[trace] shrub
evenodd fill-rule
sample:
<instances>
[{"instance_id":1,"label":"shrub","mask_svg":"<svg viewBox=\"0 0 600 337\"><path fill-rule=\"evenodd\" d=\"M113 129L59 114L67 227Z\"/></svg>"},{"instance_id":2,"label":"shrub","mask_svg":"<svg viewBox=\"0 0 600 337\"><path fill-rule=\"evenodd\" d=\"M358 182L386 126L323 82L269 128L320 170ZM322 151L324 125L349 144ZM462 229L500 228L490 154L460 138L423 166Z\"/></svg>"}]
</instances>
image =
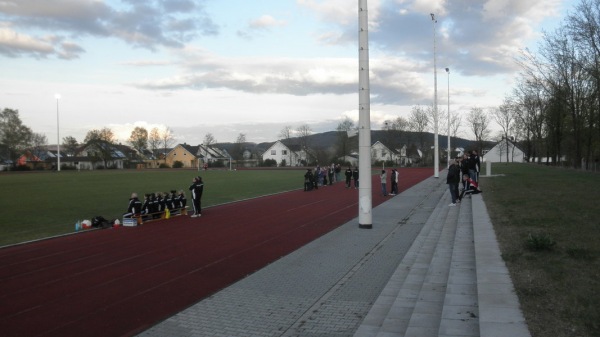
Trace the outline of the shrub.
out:
<instances>
[{"instance_id":1,"label":"shrub","mask_svg":"<svg viewBox=\"0 0 600 337\"><path fill-rule=\"evenodd\" d=\"M183 162L179 161L175 161L173 164L173 168L182 168L184 166Z\"/></svg>"},{"instance_id":2,"label":"shrub","mask_svg":"<svg viewBox=\"0 0 600 337\"><path fill-rule=\"evenodd\" d=\"M159 168L170 168L170 167L169 165L165 163L161 163L159 166Z\"/></svg>"},{"instance_id":3,"label":"shrub","mask_svg":"<svg viewBox=\"0 0 600 337\"><path fill-rule=\"evenodd\" d=\"M526 247L531 250L534 251L552 250L556 243L553 238L549 235L545 233L541 234L533 234L529 233L526 243Z\"/></svg>"},{"instance_id":4,"label":"shrub","mask_svg":"<svg viewBox=\"0 0 600 337\"><path fill-rule=\"evenodd\" d=\"M265 161L264 159L263 166L266 167L276 167L277 165L277 164L276 160L272 159L266 159Z\"/></svg>"}]
</instances>

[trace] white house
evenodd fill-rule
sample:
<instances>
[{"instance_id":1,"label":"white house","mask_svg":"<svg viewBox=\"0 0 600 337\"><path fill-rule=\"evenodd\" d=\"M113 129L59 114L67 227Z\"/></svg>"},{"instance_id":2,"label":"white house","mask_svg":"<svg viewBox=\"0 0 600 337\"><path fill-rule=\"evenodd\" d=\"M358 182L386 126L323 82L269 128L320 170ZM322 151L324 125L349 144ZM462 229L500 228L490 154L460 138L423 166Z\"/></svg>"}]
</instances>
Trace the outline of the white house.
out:
<instances>
[{"instance_id":1,"label":"white house","mask_svg":"<svg viewBox=\"0 0 600 337\"><path fill-rule=\"evenodd\" d=\"M302 161L306 161L306 155L305 151L301 150L299 146L287 146L278 140L269 148L263 153L262 157L263 161L270 159L275 160L279 167L282 163L284 160L287 166L303 166Z\"/></svg>"},{"instance_id":2,"label":"white house","mask_svg":"<svg viewBox=\"0 0 600 337\"><path fill-rule=\"evenodd\" d=\"M409 158L407 156L407 148L405 144L402 148L396 149L391 149L389 148L379 141L376 141L371 147L371 156L373 161L391 161L398 165L405 166L410 162Z\"/></svg>"},{"instance_id":3,"label":"white house","mask_svg":"<svg viewBox=\"0 0 600 337\"><path fill-rule=\"evenodd\" d=\"M494 163L495 162L518 162L520 163L525 162L525 157L524 152L517 147L512 141L506 139L502 139L491 149L483 154L483 158L487 161Z\"/></svg>"}]
</instances>

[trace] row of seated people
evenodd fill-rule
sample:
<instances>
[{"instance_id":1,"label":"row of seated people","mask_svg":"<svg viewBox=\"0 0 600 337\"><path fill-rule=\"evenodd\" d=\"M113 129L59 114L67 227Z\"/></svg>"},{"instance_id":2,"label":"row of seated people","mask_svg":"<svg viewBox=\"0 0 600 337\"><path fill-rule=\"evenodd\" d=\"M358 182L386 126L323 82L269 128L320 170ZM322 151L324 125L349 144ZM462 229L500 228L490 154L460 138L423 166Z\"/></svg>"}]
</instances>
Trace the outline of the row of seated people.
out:
<instances>
[{"instance_id":1,"label":"row of seated people","mask_svg":"<svg viewBox=\"0 0 600 337\"><path fill-rule=\"evenodd\" d=\"M161 192L145 194L143 204L139 199L137 193L132 193L128 206L127 212L123 214L124 218L138 217L140 216L144 218L161 218L163 213L168 209L171 215L178 215L185 209L187 201L185 194L181 189L178 194L175 190L171 190L169 194L168 192L163 193Z\"/></svg>"}]
</instances>

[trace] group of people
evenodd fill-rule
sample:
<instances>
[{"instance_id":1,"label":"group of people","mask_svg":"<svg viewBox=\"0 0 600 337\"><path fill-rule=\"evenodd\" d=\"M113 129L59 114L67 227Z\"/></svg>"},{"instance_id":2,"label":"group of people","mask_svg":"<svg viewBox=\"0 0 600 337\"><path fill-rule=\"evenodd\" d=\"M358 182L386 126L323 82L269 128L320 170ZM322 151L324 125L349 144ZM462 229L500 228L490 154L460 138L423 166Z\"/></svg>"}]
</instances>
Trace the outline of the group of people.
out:
<instances>
[{"instance_id":1,"label":"group of people","mask_svg":"<svg viewBox=\"0 0 600 337\"><path fill-rule=\"evenodd\" d=\"M477 151L474 150L469 153L466 153L461 157L456 158L451 164L448 169L447 180L451 196L451 204L448 206L456 206L456 204L461 202L462 198L466 195L482 193L481 192L478 181L481 163L481 160ZM462 180L462 188L459 194L459 185Z\"/></svg>"},{"instance_id":2,"label":"group of people","mask_svg":"<svg viewBox=\"0 0 600 337\"><path fill-rule=\"evenodd\" d=\"M389 195L395 196L394 195L398 194L398 188L399 172L394 168L395 169L391 169L390 174L391 186ZM385 170L386 169L382 169L380 176L381 186L381 188L383 196L388 196L387 189L387 174Z\"/></svg>"},{"instance_id":3,"label":"group of people","mask_svg":"<svg viewBox=\"0 0 600 337\"><path fill-rule=\"evenodd\" d=\"M187 201L185 194L182 189L178 192L172 190L169 192L162 192L148 193L144 195L144 200L143 202L139 200L137 193L132 193L128 206L127 212L123 214L123 218L129 218L136 215L151 215L155 216L162 212L168 210L171 212L178 212L180 209L185 208Z\"/></svg>"},{"instance_id":4,"label":"group of people","mask_svg":"<svg viewBox=\"0 0 600 337\"><path fill-rule=\"evenodd\" d=\"M123 218L130 218L136 216L146 216L155 218L159 218L161 213L168 211L171 214L180 214L181 210L186 208L187 202L186 196L184 191L171 190L170 192L158 192L145 194L143 202L139 200L137 193L132 193L128 204L127 211L123 214ZM203 193L204 185L202 178L199 176L193 178L192 183L189 188L192 195L192 203L194 212L190 217L197 217L201 216L201 205L200 201Z\"/></svg>"},{"instance_id":5,"label":"group of people","mask_svg":"<svg viewBox=\"0 0 600 337\"><path fill-rule=\"evenodd\" d=\"M304 175L304 191L308 191L332 184L340 180L341 166L338 164L332 164L327 167L322 167L318 166L313 169L307 169Z\"/></svg>"}]
</instances>

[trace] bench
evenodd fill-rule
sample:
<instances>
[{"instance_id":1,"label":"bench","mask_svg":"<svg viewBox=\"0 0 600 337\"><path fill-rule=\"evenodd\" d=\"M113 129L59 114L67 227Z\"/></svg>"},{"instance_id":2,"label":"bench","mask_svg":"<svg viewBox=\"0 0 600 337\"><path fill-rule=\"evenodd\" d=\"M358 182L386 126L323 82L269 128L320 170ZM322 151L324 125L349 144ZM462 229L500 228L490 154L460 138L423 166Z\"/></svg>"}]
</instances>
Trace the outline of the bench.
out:
<instances>
[{"instance_id":1,"label":"bench","mask_svg":"<svg viewBox=\"0 0 600 337\"><path fill-rule=\"evenodd\" d=\"M123 226L132 226L141 225L145 222L153 221L155 220L166 219L166 214L165 210L160 212L151 213L145 214L138 214L134 215L130 218L123 218ZM186 206L182 208L177 208L170 211L170 216L187 215L187 210L190 206ZM132 221L133 218L136 221Z\"/></svg>"}]
</instances>

